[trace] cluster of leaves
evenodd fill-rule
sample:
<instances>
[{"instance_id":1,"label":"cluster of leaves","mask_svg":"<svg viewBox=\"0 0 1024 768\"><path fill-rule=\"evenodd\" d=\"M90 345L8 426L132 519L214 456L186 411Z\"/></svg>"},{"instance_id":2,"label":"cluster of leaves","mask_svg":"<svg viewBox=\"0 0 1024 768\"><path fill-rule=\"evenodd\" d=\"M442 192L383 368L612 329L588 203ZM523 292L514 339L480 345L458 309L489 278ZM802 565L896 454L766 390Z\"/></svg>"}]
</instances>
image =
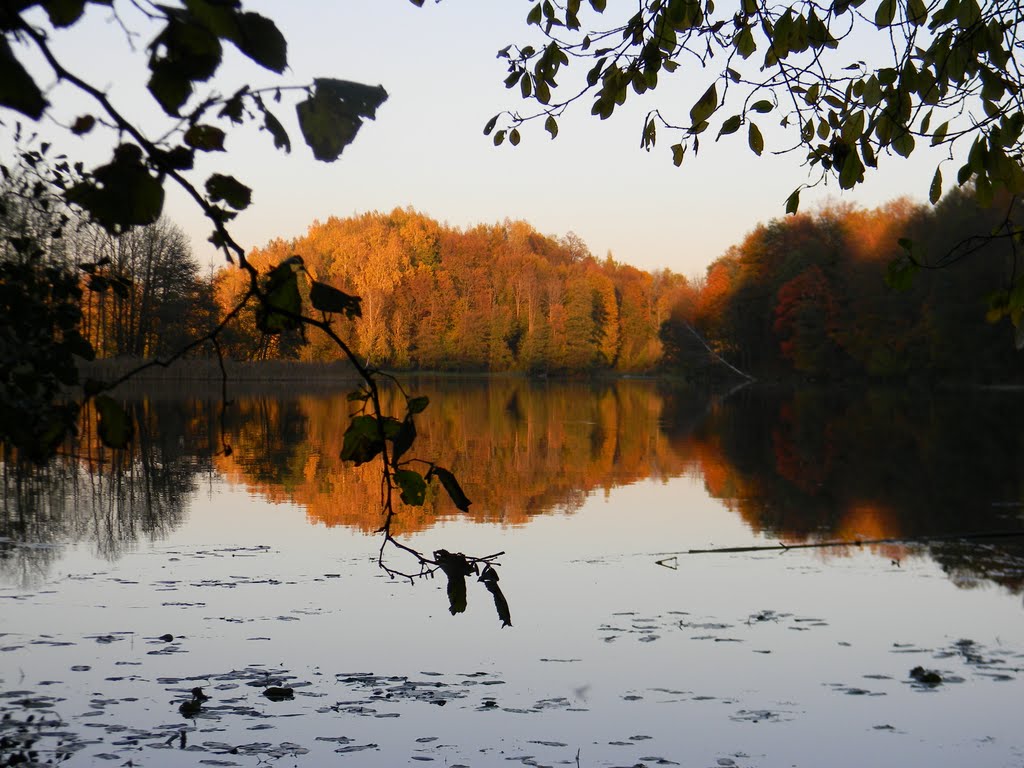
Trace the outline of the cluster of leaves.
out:
<instances>
[{"instance_id":1,"label":"cluster of leaves","mask_svg":"<svg viewBox=\"0 0 1024 768\"><path fill-rule=\"evenodd\" d=\"M393 417L376 414L354 415L345 433L341 459L360 465L382 455L393 488L399 491L402 502L411 506L423 506L430 481L436 478L459 510L468 512L471 503L452 472L431 462L425 475L411 468L411 462L402 460L416 438L415 416L427 407L429 400L426 396L412 397L406 396L406 415L400 420ZM375 395L371 389L361 389L349 395L349 402L362 402L364 411Z\"/></svg>"},{"instance_id":2,"label":"cluster of leaves","mask_svg":"<svg viewBox=\"0 0 1024 768\"><path fill-rule=\"evenodd\" d=\"M491 593L499 619L502 623L502 628L512 625L509 606L498 584L499 578L497 572L490 564L485 564L481 570L477 563L469 561L463 553L451 553L443 549L434 552L434 560L447 579L447 591L450 613L454 615L465 611L468 604L468 597L466 577L476 574L478 582L483 583L486 589Z\"/></svg>"},{"instance_id":3,"label":"cluster of leaves","mask_svg":"<svg viewBox=\"0 0 1024 768\"><path fill-rule=\"evenodd\" d=\"M810 1L781 7L754 0L743 0L722 11L710 0L646 0L627 20L609 27L585 29L580 20L581 0L569 0L562 9L547 0L540 0L531 7L526 23L537 25L548 39L546 46L507 46L498 53L509 61L508 88L520 82L523 98L535 100L543 109L536 115L501 113L487 124L492 130L502 116L514 127L538 116L555 117L584 93L593 93L592 113L604 120L633 93L641 94L658 87L660 73L674 73L690 55L706 70L718 54L724 60L709 86L689 110L689 123L674 127L658 112L649 113L643 131L643 147L655 145L658 124L681 130L682 141L671 148L677 165L691 145L695 151L715 116L737 101L741 111L723 118L716 139L746 127L751 151L760 156L765 146L754 116L776 112L781 127L795 129L811 163L835 174L845 190L863 181L865 167L875 167L880 150L908 157L919 138L950 145L963 137L973 138L969 162L959 169L959 184L977 176L982 200L1001 187L1015 194L1024 188L1020 159L1022 143L1021 76L1012 65L1014 55L1024 44L1017 36L1017 7L1014 3L955 0L925 4L924 0L883 0L869 18L861 9L867 0L843 0L823 6ZM843 68L824 52L855 45L852 34L866 24L885 39L894 61L868 62L858 57ZM572 58L592 63L583 88L565 100L552 99L556 75ZM591 11L603 14L605 2L590 0ZM744 61L760 64L756 75ZM798 194L787 203L796 210Z\"/></svg>"},{"instance_id":4,"label":"cluster of leaves","mask_svg":"<svg viewBox=\"0 0 1024 768\"><path fill-rule=\"evenodd\" d=\"M264 334L277 334L290 330L300 330L304 329L303 310L303 301L322 313L326 321L333 314L343 315L349 319L361 317L361 299L341 291L326 283L314 280L306 269L303 257L294 255L271 268L262 282L261 291L262 300L256 314L256 327Z\"/></svg>"},{"instance_id":5,"label":"cluster of leaves","mask_svg":"<svg viewBox=\"0 0 1024 768\"><path fill-rule=\"evenodd\" d=\"M212 93L197 100L197 88L215 77L222 61L224 43L229 43L266 70L280 74L287 68L287 44L273 20L243 9L239 1L186 0L180 8L144 3L146 16L162 26L148 47L149 92L176 127L158 140L151 140L117 111L105 94L62 66L50 46L48 34L26 18L35 7L43 9L54 28L69 28L80 21L88 5L114 6L113 0L47 0L17 4L0 15L0 63L5 75L0 92L0 104L38 121L50 106L41 88L18 60L12 42L23 40L35 45L59 79L67 81L96 99L98 111L77 116L70 129L79 136L93 131L103 122L112 123L126 139L114 147L111 160L90 170L64 192L64 197L113 234L157 221L162 211L166 178L184 182L182 174L193 169L196 154L226 151L227 130L250 121L271 134L275 147L290 152L291 140L281 121L266 103L281 101L282 88L255 89L246 84L227 97ZM366 117L372 119L387 96L383 88L329 78L317 78L309 85L288 87L306 96L295 107L302 136L318 160L334 161L353 140ZM188 183L187 188L216 227L211 241L227 250L232 244L222 225L251 204L251 189L233 176L213 172L205 182L203 192ZM244 254L234 247L235 255L244 260Z\"/></svg>"},{"instance_id":6,"label":"cluster of leaves","mask_svg":"<svg viewBox=\"0 0 1024 768\"><path fill-rule=\"evenodd\" d=\"M508 45L498 53L508 61L507 87L519 84L523 98L537 103L534 112L507 111L494 116L484 127L497 143L519 143L522 123L540 118L553 139L557 134L557 119L574 102L590 93L593 114L605 120L631 95L651 91L679 68L692 80L694 68L710 71L711 81L689 110L687 122L674 121L655 108L646 115L640 145L649 150L656 144L659 130L669 129L679 139L670 146L674 164L681 165L688 150L698 151L702 137L717 123L716 141L744 129L750 151L759 156L767 149L764 136L767 120L779 124L784 152L802 148L812 179L792 192L784 203L788 214L798 211L801 189L833 177L844 190L859 184L885 153L907 158L922 143L946 148L946 159L937 165L928 187L931 203L937 202L943 190L942 164L954 161L957 185L972 182L983 205L999 193L1024 194L1024 78L1015 63L1024 48L1018 4L1009 0L879 0L839 0L823 4L809 0L779 5L759 0L740 0L726 5L709 0L642 0L629 16L602 23L606 1L535 1L525 21L539 28L546 42L541 45ZM556 80L574 60L587 66L586 79L565 98L555 97ZM1017 286L1019 296L1008 312L1013 318L1024 308L1024 287Z\"/></svg>"}]
</instances>

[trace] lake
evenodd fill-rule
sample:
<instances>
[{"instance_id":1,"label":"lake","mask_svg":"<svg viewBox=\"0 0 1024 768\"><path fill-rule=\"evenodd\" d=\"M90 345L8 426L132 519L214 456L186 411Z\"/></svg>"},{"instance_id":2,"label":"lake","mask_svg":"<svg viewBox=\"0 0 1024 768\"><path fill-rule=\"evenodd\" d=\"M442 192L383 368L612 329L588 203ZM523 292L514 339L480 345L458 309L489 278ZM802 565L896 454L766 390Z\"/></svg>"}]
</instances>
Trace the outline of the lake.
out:
<instances>
[{"instance_id":1,"label":"lake","mask_svg":"<svg viewBox=\"0 0 1024 768\"><path fill-rule=\"evenodd\" d=\"M433 486L421 508L401 508L394 530L402 543L419 550L495 554L513 625L504 629L485 585L469 577L466 611L451 615L445 577L391 580L378 566L379 554L396 570L416 570L415 561L396 547L381 549L379 468L346 466L338 459L350 407L344 387L241 392L223 413L216 393L185 398L176 393L129 400L138 424L133 450L117 454L103 448L89 422L67 456L30 475L4 464L0 544L0 764L25 751L70 765L181 766L185 765L706 766L1021 766L1024 762L1020 723L1024 665L1024 391L774 390L754 386L711 396L642 380L589 383L484 378L410 380L409 391L429 396L412 453L455 471L473 505L462 514ZM695 554L691 550L772 547L784 548Z\"/></svg>"}]
</instances>

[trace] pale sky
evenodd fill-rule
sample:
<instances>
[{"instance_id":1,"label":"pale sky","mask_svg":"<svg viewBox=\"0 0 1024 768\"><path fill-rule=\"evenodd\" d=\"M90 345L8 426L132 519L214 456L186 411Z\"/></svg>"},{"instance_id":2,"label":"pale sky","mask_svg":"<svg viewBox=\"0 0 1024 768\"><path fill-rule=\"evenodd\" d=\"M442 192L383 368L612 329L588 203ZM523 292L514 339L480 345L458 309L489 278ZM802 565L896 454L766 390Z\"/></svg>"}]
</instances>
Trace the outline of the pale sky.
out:
<instances>
[{"instance_id":1,"label":"pale sky","mask_svg":"<svg viewBox=\"0 0 1024 768\"><path fill-rule=\"evenodd\" d=\"M517 92L503 87L506 68L495 52L511 42L537 42L539 32L524 23L529 4L520 0L445 0L416 8L407 0L288 1L261 0L244 5L274 19L288 40L290 70L279 78L231 50L214 89L227 96L246 81L255 86L306 82L319 75L383 85L391 96L335 164L316 162L302 139L288 98L276 110L294 143L290 156L275 150L269 135L247 126L229 135L226 153L209 154L193 181L200 188L209 172L231 173L253 189L253 205L232 224L232 233L248 250L273 238L301 236L314 220L408 206L459 228L511 218L526 220L547 235L579 234L598 258L611 251L617 260L648 270L664 268L694 276L760 222L783 215L785 198L808 177L799 154L755 157L747 147L745 130L714 143L715 122L696 158L688 154L681 168L673 167L669 147L679 139L663 132L650 154L639 147L644 115L655 107L685 123L689 107L711 82L711 73L684 66L650 95L634 96L606 122L590 116L590 98L560 120L559 138L551 140L538 121L525 128L521 145L495 148L481 130L489 118L504 108L530 109ZM140 31L133 60L122 32L105 9L91 9L87 25L56 35L55 44L64 59L109 93L117 106L153 128L166 125L145 88L145 46L156 31L125 15L125 24ZM802 193L802 211L830 197L872 206L901 195L925 199L935 161L920 150L911 160L882 157L882 169L852 193L841 194L837 183ZM205 240L210 230L193 203L172 192L165 211L190 234L200 262L221 261ZM59 147L90 164L107 161L114 138L98 132L83 138L61 137ZM58 117L68 122L88 108L61 88L50 93ZM762 127L770 150L780 147L766 119ZM636 6L625 0L610 0L609 13L618 5ZM850 61L865 55L859 50L849 52Z\"/></svg>"}]
</instances>

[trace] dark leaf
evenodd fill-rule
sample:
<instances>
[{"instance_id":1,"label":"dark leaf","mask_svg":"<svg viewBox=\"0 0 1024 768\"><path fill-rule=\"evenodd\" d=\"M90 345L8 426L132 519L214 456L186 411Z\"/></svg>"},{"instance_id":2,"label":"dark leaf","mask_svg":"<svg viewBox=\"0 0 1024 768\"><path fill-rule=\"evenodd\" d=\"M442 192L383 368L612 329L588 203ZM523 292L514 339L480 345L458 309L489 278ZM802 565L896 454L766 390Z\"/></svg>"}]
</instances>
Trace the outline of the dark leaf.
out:
<instances>
[{"instance_id":1,"label":"dark leaf","mask_svg":"<svg viewBox=\"0 0 1024 768\"><path fill-rule=\"evenodd\" d=\"M87 378L83 384L83 390L86 396L89 397L93 396L101 392L106 388L106 384L99 380L91 378Z\"/></svg>"},{"instance_id":2,"label":"dark leaf","mask_svg":"<svg viewBox=\"0 0 1024 768\"><path fill-rule=\"evenodd\" d=\"M119 299L127 299L130 294L132 283L129 279L121 277L119 278L115 278L110 281L110 287Z\"/></svg>"},{"instance_id":3,"label":"dark leaf","mask_svg":"<svg viewBox=\"0 0 1024 768\"><path fill-rule=\"evenodd\" d=\"M286 152L290 152L291 148L290 138L280 122L272 113L264 109L264 128L270 132L274 140L275 148L279 149L283 148Z\"/></svg>"},{"instance_id":4,"label":"dark leaf","mask_svg":"<svg viewBox=\"0 0 1024 768\"><path fill-rule=\"evenodd\" d=\"M935 173L930 186L929 195L929 199L932 204L937 203L941 196L942 192L942 176L940 167L936 167Z\"/></svg>"},{"instance_id":5,"label":"dark leaf","mask_svg":"<svg viewBox=\"0 0 1024 768\"><path fill-rule=\"evenodd\" d=\"M418 414L425 410L425 409L429 403L429 398L426 396L419 396L417 397L409 398L406 403L408 414Z\"/></svg>"},{"instance_id":6,"label":"dark leaf","mask_svg":"<svg viewBox=\"0 0 1024 768\"><path fill-rule=\"evenodd\" d=\"M328 162L336 160L342 152L354 139L364 118L374 118L376 109L387 99L387 92L380 86L373 87L358 83L331 79L316 79L313 95L296 105L299 122L305 141L311 148L316 159Z\"/></svg>"},{"instance_id":7,"label":"dark leaf","mask_svg":"<svg viewBox=\"0 0 1024 768\"><path fill-rule=\"evenodd\" d=\"M891 145L893 150L902 157L908 157L913 151L915 147L915 141L913 136L909 131L905 131L893 140Z\"/></svg>"},{"instance_id":8,"label":"dark leaf","mask_svg":"<svg viewBox=\"0 0 1024 768\"><path fill-rule=\"evenodd\" d=\"M218 116L221 117L226 117L236 124L241 124L244 112L244 97L249 90L248 86L243 86L230 98L226 100Z\"/></svg>"},{"instance_id":9,"label":"dark leaf","mask_svg":"<svg viewBox=\"0 0 1024 768\"><path fill-rule=\"evenodd\" d=\"M194 150L184 146L176 146L169 150L165 151L159 149L153 152L151 159L158 168L180 170L191 170L194 165Z\"/></svg>"},{"instance_id":10,"label":"dark leaf","mask_svg":"<svg viewBox=\"0 0 1024 768\"><path fill-rule=\"evenodd\" d=\"M35 120L40 119L48 104L41 91L32 78L14 56L6 37L0 37L0 96L0 105L13 109Z\"/></svg>"},{"instance_id":11,"label":"dark leaf","mask_svg":"<svg viewBox=\"0 0 1024 768\"><path fill-rule=\"evenodd\" d=\"M238 15L237 22L237 34L229 37L244 54L260 65L276 73L281 73L287 68L287 44L286 40L273 21L254 12L246 12Z\"/></svg>"},{"instance_id":12,"label":"dark leaf","mask_svg":"<svg viewBox=\"0 0 1024 768\"><path fill-rule=\"evenodd\" d=\"M473 573L473 570L462 553L450 553L443 549L433 552L434 558L439 568L445 573L448 581L447 588L450 614L454 615L465 612L467 605L467 590L465 577Z\"/></svg>"},{"instance_id":13,"label":"dark leaf","mask_svg":"<svg viewBox=\"0 0 1024 768\"><path fill-rule=\"evenodd\" d=\"M361 298L350 295L325 283L314 281L311 288L310 297L313 307L324 312L343 314L350 319L361 316Z\"/></svg>"},{"instance_id":14,"label":"dark leaf","mask_svg":"<svg viewBox=\"0 0 1024 768\"><path fill-rule=\"evenodd\" d=\"M91 131L94 126L96 121L94 116L90 115L80 115L74 122L71 127L72 133L76 135L83 135Z\"/></svg>"},{"instance_id":15,"label":"dark leaf","mask_svg":"<svg viewBox=\"0 0 1024 768\"><path fill-rule=\"evenodd\" d=\"M42 4L46 11L52 24L56 27L67 27L75 23L81 16L85 8L86 0L46 0Z\"/></svg>"},{"instance_id":16,"label":"dark leaf","mask_svg":"<svg viewBox=\"0 0 1024 768\"><path fill-rule=\"evenodd\" d=\"M63 340L65 347L74 355L90 361L95 359L95 351L89 341L82 336L80 332L76 330L64 332Z\"/></svg>"},{"instance_id":17,"label":"dark leaf","mask_svg":"<svg viewBox=\"0 0 1024 768\"><path fill-rule=\"evenodd\" d=\"M223 201L236 210L243 210L251 204L251 189L238 181L234 177L220 174L212 174L205 184L211 202L218 202Z\"/></svg>"},{"instance_id":18,"label":"dark leaf","mask_svg":"<svg viewBox=\"0 0 1024 768\"><path fill-rule=\"evenodd\" d=\"M558 125L556 120L553 115L548 115L545 121L545 128L550 134L552 139L556 138L558 134Z\"/></svg>"},{"instance_id":19,"label":"dark leaf","mask_svg":"<svg viewBox=\"0 0 1024 768\"><path fill-rule=\"evenodd\" d=\"M300 328L302 323L299 317L302 307L302 303L297 276L305 270L300 256L293 256L276 266L269 274L263 286L265 301L261 303L257 311L257 325L263 333L275 334L285 330Z\"/></svg>"},{"instance_id":20,"label":"dark leaf","mask_svg":"<svg viewBox=\"0 0 1024 768\"><path fill-rule=\"evenodd\" d=\"M136 226L143 226L155 222L161 214L164 198L164 189L159 180L153 177L142 161L142 152L136 145L123 144L116 149L111 163L95 169L91 176L67 190L64 194L66 201L88 212L92 219L113 234L118 234Z\"/></svg>"},{"instance_id":21,"label":"dark leaf","mask_svg":"<svg viewBox=\"0 0 1024 768\"><path fill-rule=\"evenodd\" d=\"M748 130L748 143L751 150L758 156L762 154L764 147L764 141L761 133L757 126L752 122L750 122Z\"/></svg>"},{"instance_id":22,"label":"dark leaf","mask_svg":"<svg viewBox=\"0 0 1024 768\"><path fill-rule=\"evenodd\" d=\"M192 93L193 83L205 81L212 77L221 63L222 47L217 34L211 30L209 19L197 11L210 8L208 3L199 3L202 8L177 9L164 7L169 22L148 47L151 53L150 68L152 74L149 84L149 90L168 114L176 116L180 108Z\"/></svg>"},{"instance_id":23,"label":"dark leaf","mask_svg":"<svg viewBox=\"0 0 1024 768\"><path fill-rule=\"evenodd\" d=\"M401 490L400 498L406 504L412 506L422 506L425 499L427 485L423 477L417 472L410 470L399 469L394 472L394 477L396 482Z\"/></svg>"},{"instance_id":24,"label":"dark leaf","mask_svg":"<svg viewBox=\"0 0 1024 768\"><path fill-rule=\"evenodd\" d=\"M380 419L380 423L383 433L385 440L396 440L402 428L402 422L395 418L389 416Z\"/></svg>"},{"instance_id":25,"label":"dark leaf","mask_svg":"<svg viewBox=\"0 0 1024 768\"><path fill-rule=\"evenodd\" d=\"M863 182L865 168L855 148L844 145L848 148L848 152L842 157L839 179L841 189L851 189L858 183Z\"/></svg>"},{"instance_id":26,"label":"dark leaf","mask_svg":"<svg viewBox=\"0 0 1024 768\"><path fill-rule=\"evenodd\" d=\"M401 456L405 454L412 445L416 436L416 430L414 422L410 415L400 423L399 431L391 438L393 442L392 465L397 466Z\"/></svg>"},{"instance_id":27,"label":"dark leaf","mask_svg":"<svg viewBox=\"0 0 1024 768\"><path fill-rule=\"evenodd\" d=\"M380 434L380 430L377 420L374 416L364 415L353 417L344 435L343 446L340 456L343 461L351 461L358 465L368 462L382 452L384 446L384 442Z\"/></svg>"},{"instance_id":28,"label":"dark leaf","mask_svg":"<svg viewBox=\"0 0 1024 768\"><path fill-rule=\"evenodd\" d=\"M713 83L691 109L690 113L691 125L696 126L708 119L718 106L717 89L716 84Z\"/></svg>"},{"instance_id":29,"label":"dark leaf","mask_svg":"<svg viewBox=\"0 0 1024 768\"><path fill-rule=\"evenodd\" d=\"M490 564L486 564L479 578L479 579L493 596L494 604L499 618L502 623L502 628L508 626L512 626L509 606L498 584L499 578L495 569Z\"/></svg>"},{"instance_id":30,"label":"dark leaf","mask_svg":"<svg viewBox=\"0 0 1024 768\"><path fill-rule=\"evenodd\" d=\"M453 473L446 469L435 465L431 467L427 477L428 480L433 477L437 477L453 502L458 510L468 513L471 502L466 496Z\"/></svg>"},{"instance_id":31,"label":"dark leaf","mask_svg":"<svg viewBox=\"0 0 1024 768\"><path fill-rule=\"evenodd\" d=\"M799 207L799 190L796 190L790 194L785 203L785 210L787 214L796 214Z\"/></svg>"},{"instance_id":32,"label":"dark leaf","mask_svg":"<svg viewBox=\"0 0 1024 768\"><path fill-rule=\"evenodd\" d=\"M268 699L275 702L285 701L294 699L294 689L290 687L271 686L264 690L262 695Z\"/></svg>"},{"instance_id":33,"label":"dark leaf","mask_svg":"<svg viewBox=\"0 0 1024 768\"><path fill-rule=\"evenodd\" d=\"M170 62L165 60L155 61L151 66L151 74L147 88L168 115L177 116L181 107L186 103L193 90L192 81Z\"/></svg>"},{"instance_id":34,"label":"dark leaf","mask_svg":"<svg viewBox=\"0 0 1024 768\"><path fill-rule=\"evenodd\" d=\"M883 0L876 11L874 19L875 25L880 29L890 26L894 20L897 8L897 0Z\"/></svg>"},{"instance_id":35,"label":"dark leaf","mask_svg":"<svg viewBox=\"0 0 1024 768\"><path fill-rule=\"evenodd\" d=\"M738 130L741 124L741 115L733 115L724 121L716 138L734 133Z\"/></svg>"},{"instance_id":36,"label":"dark leaf","mask_svg":"<svg viewBox=\"0 0 1024 768\"><path fill-rule=\"evenodd\" d=\"M202 151L224 151L225 132L217 127L203 124L194 124L184 133L184 140L186 144Z\"/></svg>"}]
</instances>

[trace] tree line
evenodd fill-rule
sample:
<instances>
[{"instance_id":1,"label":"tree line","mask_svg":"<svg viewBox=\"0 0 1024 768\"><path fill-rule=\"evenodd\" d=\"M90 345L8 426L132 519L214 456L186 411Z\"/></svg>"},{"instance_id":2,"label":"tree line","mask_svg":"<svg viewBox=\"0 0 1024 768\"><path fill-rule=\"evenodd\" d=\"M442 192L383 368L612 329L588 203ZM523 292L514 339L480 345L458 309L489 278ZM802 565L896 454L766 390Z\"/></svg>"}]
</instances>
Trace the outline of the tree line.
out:
<instances>
[{"instance_id":1,"label":"tree line","mask_svg":"<svg viewBox=\"0 0 1024 768\"><path fill-rule=\"evenodd\" d=\"M74 327L98 357L130 356L144 359L167 355L199 335L215 321L209 280L203 277L184 230L164 216L151 224L114 234L59 204L42 191L42 173L56 160L48 157L49 147L44 144L38 148L19 148L16 162L3 167L3 179L0 183L0 262L7 270L47 268L50 285L65 284L74 309L80 314ZM6 281L12 292L28 292L13 279ZM17 297L11 297L11 312L19 309Z\"/></svg>"},{"instance_id":2,"label":"tree line","mask_svg":"<svg viewBox=\"0 0 1024 768\"><path fill-rule=\"evenodd\" d=\"M1019 273L1015 238L1000 235L1000 227L1018 203L1009 197L998 206L980 206L970 190L956 189L933 207L900 199L871 210L840 203L760 225L708 267L706 276L675 306L661 333L667 366L687 371L705 363L708 353L693 331L702 335L713 350L737 366L762 377L796 376L824 379L927 377L933 379L1016 381L1024 374L1013 324L1000 321L1013 311L1009 290Z\"/></svg>"},{"instance_id":3,"label":"tree line","mask_svg":"<svg viewBox=\"0 0 1024 768\"><path fill-rule=\"evenodd\" d=\"M900 199L871 210L841 203L761 224L709 266L704 277L688 279L667 270L647 272L606 257L598 260L577 235L545 236L523 220L454 228L408 208L315 222L301 238L274 241L249 253L248 260L264 274L297 253L315 279L361 297L361 316L335 320L359 357L376 368L547 373L672 370L700 379L716 369L714 354L759 377L801 376L822 379L929 377L1005 381L1022 377L1011 323L1000 322L1014 301L1007 290L1018 273L1014 238L998 234L1017 201L981 207L970 189L956 189L933 207ZM80 317L76 329L99 357L153 358L168 355L217 324L249 288L248 274L229 267L204 276L181 228L166 219L116 235L31 198L33 165L47 160L38 151L26 152L0 191L0 262L10 266L42 258L64 276ZM259 325L259 307L253 304L222 332L219 343L226 356L241 360L288 359L331 362L342 357L333 341L313 327L266 335ZM210 346L195 354L214 354Z\"/></svg>"},{"instance_id":4,"label":"tree line","mask_svg":"<svg viewBox=\"0 0 1024 768\"><path fill-rule=\"evenodd\" d=\"M440 223L410 208L315 222L304 236L288 241L278 239L248 254L248 261L263 271L296 253L312 276L362 298L361 318L341 320L341 328L361 358L373 366L402 369L555 372L606 370L639 371L654 369L662 358L658 330L689 285L685 278L667 270L651 273L617 262L610 254L600 261L577 235L554 237L542 234L524 221L510 221L461 229ZM249 311L223 340L226 351L239 358L337 359L337 348L314 330L305 335L295 332L266 337L260 333L255 313ZM226 268L214 277L214 292L221 311L227 311L247 289L245 276Z\"/></svg>"}]
</instances>

